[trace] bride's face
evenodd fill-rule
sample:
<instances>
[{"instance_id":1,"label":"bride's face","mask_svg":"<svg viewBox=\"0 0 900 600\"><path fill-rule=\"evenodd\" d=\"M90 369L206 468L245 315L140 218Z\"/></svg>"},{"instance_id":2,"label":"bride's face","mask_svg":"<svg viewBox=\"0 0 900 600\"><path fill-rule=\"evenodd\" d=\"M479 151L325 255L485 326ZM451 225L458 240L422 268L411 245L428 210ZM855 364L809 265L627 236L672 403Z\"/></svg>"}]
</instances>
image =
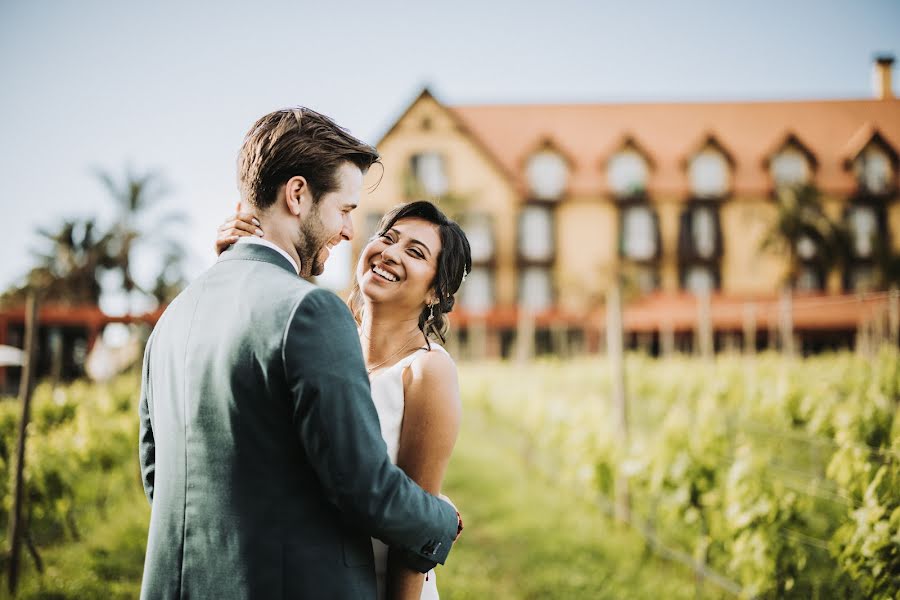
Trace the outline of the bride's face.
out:
<instances>
[{"instance_id":1,"label":"bride's face","mask_svg":"<svg viewBox=\"0 0 900 600\"><path fill-rule=\"evenodd\" d=\"M357 268L356 276L363 296L369 301L375 303L391 303L399 308L406 308L417 313L426 304L434 300L432 287L435 277L441 249L440 236L436 225L420 218L406 218L396 221L385 234L374 238L363 248Z\"/></svg>"}]
</instances>

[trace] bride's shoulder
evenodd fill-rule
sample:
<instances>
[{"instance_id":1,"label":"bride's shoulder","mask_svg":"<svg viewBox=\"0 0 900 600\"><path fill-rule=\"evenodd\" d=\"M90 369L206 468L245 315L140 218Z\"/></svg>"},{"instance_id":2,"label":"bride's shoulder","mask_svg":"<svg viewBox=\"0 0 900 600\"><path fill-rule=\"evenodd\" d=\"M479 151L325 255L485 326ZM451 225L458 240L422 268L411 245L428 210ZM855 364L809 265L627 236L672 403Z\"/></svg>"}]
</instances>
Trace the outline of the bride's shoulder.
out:
<instances>
[{"instance_id":1,"label":"bride's shoulder","mask_svg":"<svg viewBox=\"0 0 900 600\"><path fill-rule=\"evenodd\" d=\"M452 371L455 375L456 371L456 366L455 362L449 353L440 345L432 343L430 348L426 352L422 352L413 363L414 366L417 362L420 369L425 372L436 371L434 372Z\"/></svg>"},{"instance_id":2,"label":"bride's shoulder","mask_svg":"<svg viewBox=\"0 0 900 600\"><path fill-rule=\"evenodd\" d=\"M428 351L420 353L412 362L407 370L409 379L407 383L411 385L418 384L425 388L429 388L449 386L454 389L457 387L457 370L455 362L447 351L437 344L432 343L431 347Z\"/></svg>"}]
</instances>

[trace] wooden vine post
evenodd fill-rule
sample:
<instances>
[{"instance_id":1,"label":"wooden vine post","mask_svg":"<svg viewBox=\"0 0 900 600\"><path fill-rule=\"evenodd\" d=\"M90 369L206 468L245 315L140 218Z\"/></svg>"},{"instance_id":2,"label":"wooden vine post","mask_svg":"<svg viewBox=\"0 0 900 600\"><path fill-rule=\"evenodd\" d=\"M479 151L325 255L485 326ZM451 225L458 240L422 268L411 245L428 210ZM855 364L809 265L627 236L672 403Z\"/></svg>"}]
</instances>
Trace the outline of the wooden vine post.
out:
<instances>
[{"instance_id":1,"label":"wooden vine post","mask_svg":"<svg viewBox=\"0 0 900 600\"><path fill-rule=\"evenodd\" d=\"M612 391L612 414L618 442L626 452L629 441L627 399L625 375L621 282L617 276L607 293L606 312L606 329L607 349L611 375ZM618 520L624 522L630 522L630 496L627 476L623 473L621 467L617 470L615 484L615 515Z\"/></svg>"},{"instance_id":2,"label":"wooden vine post","mask_svg":"<svg viewBox=\"0 0 900 600\"><path fill-rule=\"evenodd\" d=\"M30 414L30 404L34 385L36 362L36 346L38 323L38 304L35 292L31 292L27 298L24 358L19 389L20 415L16 451L15 474L13 489L13 505L10 513L9 534L8 589L15 596L19 575L21 543L24 536L23 527L24 471L26 437Z\"/></svg>"}]
</instances>

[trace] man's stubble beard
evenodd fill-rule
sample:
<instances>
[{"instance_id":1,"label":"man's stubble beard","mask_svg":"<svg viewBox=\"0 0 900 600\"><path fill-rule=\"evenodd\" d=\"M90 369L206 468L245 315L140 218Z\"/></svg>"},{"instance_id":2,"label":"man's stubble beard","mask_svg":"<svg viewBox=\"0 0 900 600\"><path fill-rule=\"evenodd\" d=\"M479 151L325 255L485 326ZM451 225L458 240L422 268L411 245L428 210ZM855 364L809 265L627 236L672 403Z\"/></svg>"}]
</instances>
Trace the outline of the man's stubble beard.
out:
<instances>
[{"instance_id":1,"label":"man's stubble beard","mask_svg":"<svg viewBox=\"0 0 900 600\"><path fill-rule=\"evenodd\" d=\"M300 222L299 233L299 239L295 247L301 262L300 269L300 276L305 277L322 274L325 265L319 258L322 250L328 242L320 218L318 204L313 204L308 217Z\"/></svg>"}]
</instances>

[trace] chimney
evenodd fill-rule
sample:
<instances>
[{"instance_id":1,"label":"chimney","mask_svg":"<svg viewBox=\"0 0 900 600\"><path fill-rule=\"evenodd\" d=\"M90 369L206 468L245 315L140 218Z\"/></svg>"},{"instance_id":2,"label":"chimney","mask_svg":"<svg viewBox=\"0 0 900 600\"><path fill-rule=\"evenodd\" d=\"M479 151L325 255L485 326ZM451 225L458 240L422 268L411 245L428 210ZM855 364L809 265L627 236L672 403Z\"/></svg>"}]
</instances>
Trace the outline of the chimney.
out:
<instances>
[{"instance_id":1,"label":"chimney","mask_svg":"<svg viewBox=\"0 0 900 600\"><path fill-rule=\"evenodd\" d=\"M886 100L894 98L892 86L892 66L895 60L893 55L885 54L885 55L876 55L873 74L873 81L876 100Z\"/></svg>"}]
</instances>

